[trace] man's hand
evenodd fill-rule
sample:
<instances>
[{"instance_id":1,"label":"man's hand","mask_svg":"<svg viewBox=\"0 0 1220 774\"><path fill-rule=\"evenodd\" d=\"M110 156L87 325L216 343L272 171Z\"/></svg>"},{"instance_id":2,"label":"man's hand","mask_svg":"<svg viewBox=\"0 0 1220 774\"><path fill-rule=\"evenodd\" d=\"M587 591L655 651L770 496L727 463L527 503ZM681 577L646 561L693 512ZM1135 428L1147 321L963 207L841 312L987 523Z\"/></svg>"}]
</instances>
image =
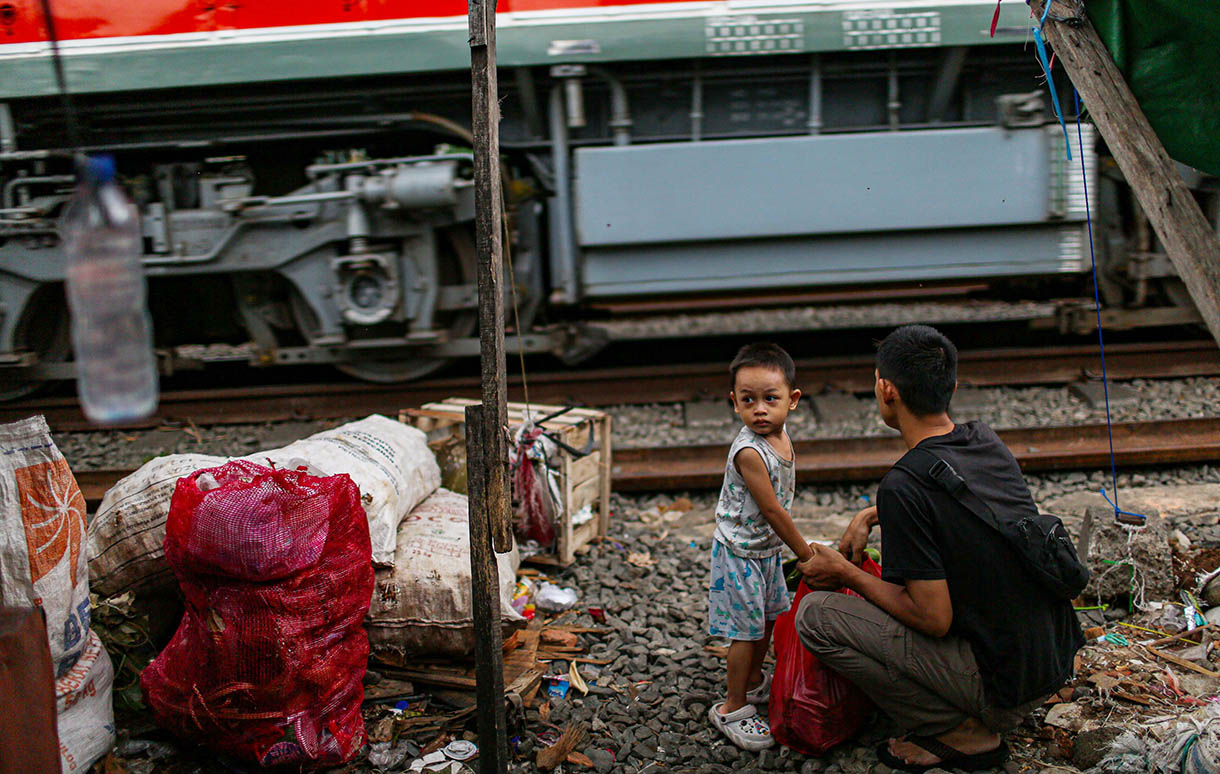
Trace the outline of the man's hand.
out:
<instances>
[{"instance_id":1,"label":"man's hand","mask_svg":"<svg viewBox=\"0 0 1220 774\"><path fill-rule=\"evenodd\" d=\"M828 547L815 543L810 543L809 547L813 553L811 558L797 564L797 569L802 573L805 584L815 590L837 590L845 585L846 572L851 570L851 565L842 554Z\"/></svg>"},{"instance_id":2,"label":"man's hand","mask_svg":"<svg viewBox=\"0 0 1220 774\"><path fill-rule=\"evenodd\" d=\"M863 561L871 529L878 519L876 506L874 505L860 511L852 520L846 529L839 544L839 552L853 564L859 566Z\"/></svg>"}]
</instances>

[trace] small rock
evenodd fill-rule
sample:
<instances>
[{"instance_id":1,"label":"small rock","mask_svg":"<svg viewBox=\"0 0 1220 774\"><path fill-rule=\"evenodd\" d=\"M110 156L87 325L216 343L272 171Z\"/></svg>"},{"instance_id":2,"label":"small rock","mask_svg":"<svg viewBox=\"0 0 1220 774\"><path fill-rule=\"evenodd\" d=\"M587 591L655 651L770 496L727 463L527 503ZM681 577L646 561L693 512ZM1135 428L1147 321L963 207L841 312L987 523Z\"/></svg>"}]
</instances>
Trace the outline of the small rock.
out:
<instances>
[{"instance_id":1,"label":"small rock","mask_svg":"<svg viewBox=\"0 0 1220 774\"><path fill-rule=\"evenodd\" d=\"M1169 533L1168 540L1170 547L1181 553L1185 553L1191 548L1191 540L1180 530L1175 528Z\"/></svg>"},{"instance_id":2,"label":"small rock","mask_svg":"<svg viewBox=\"0 0 1220 774\"><path fill-rule=\"evenodd\" d=\"M825 767L825 763L822 759L816 758L812 758L805 761L801 769L801 774L819 774Z\"/></svg>"},{"instance_id":3,"label":"small rock","mask_svg":"<svg viewBox=\"0 0 1220 774\"><path fill-rule=\"evenodd\" d=\"M593 762L595 770L601 774L611 771L614 765L614 758L608 751L596 748L586 749L584 754Z\"/></svg>"}]
</instances>

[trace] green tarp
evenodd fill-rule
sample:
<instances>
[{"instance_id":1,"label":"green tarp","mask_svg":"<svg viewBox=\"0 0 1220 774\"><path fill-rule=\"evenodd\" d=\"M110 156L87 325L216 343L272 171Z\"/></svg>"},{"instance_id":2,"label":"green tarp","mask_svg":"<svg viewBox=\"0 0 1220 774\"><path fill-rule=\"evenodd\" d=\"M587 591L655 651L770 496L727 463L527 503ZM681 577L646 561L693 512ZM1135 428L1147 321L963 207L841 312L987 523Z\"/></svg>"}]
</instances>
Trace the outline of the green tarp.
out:
<instances>
[{"instance_id":1,"label":"green tarp","mask_svg":"<svg viewBox=\"0 0 1220 774\"><path fill-rule=\"evenodd\" d=\"M1171 158L1220 177L1220 0L1086 0L1088 15Z\"/></svg>"}]
</instances>

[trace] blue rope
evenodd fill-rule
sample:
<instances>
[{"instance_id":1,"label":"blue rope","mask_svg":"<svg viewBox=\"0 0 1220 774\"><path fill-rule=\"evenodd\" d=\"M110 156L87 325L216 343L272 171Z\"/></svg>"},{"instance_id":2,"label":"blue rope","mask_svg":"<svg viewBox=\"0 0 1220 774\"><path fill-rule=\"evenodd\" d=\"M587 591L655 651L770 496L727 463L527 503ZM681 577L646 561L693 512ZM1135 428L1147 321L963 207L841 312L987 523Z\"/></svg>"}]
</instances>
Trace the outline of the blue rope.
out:
<instances>
[{"instance_id":1,"label":"blue rope","mask_svg":"<svg viewBox=\"0 0 1220 774\"><path fill-rule=\"evenodd\" d=\"M1103 497L1114 509L1116 517L1121 514L1135 517L1143 521L1147 521L1147 515L1120 510L1114 501L1111 501L1104 487L1099 490ZM1117 500L1117 487L1115 490L1115 496Z\"/></svg>"},{"instance_id":2,"label":"blue rope","mask_svg":"<svg viewBox=\"0 0 1220 774\"><path fill-rule=\"evenodd\" d=\"M1054 112L1063 131L1067 158L1068 162L1072 160L1072 156L1068 132L1058 97L1046 50L1045 43L1041 33L1041 29L1048 15L1052 0L1046 0L1043 13L1039 21L1039 25L1033 28L1033 33L1037 55L1041 66L1046 76ZM1077 109L1078 119L1078 130L1079 128L1079 109Z\"/></svg>"},{"instance_id":3,"label":"blue rope","mask_svg":"<svg viewBox=\"0 0 1220 774\"><path fill-rule=\"evenodd\" d=\"M1093 283L1095 296L1095 306L1102 374L1103 393L1105 400L1106 421L1114 496L1113 502L1106 494L1105 488L1101 489L1101 494L1114 509L1116 519L1121 514L1133 516L1146 520L1146 516L1120 510L1118 502L1118 490L1110 405L1104 348L1104 337L1101 318L1101 305L1089 200L1087 177L1086 155L1084 150L1081 123L1081 106L1078 92L1073 88L1076 115L1076 119L1081 161L1083 187Z\"/></svg>"}]
</instances>

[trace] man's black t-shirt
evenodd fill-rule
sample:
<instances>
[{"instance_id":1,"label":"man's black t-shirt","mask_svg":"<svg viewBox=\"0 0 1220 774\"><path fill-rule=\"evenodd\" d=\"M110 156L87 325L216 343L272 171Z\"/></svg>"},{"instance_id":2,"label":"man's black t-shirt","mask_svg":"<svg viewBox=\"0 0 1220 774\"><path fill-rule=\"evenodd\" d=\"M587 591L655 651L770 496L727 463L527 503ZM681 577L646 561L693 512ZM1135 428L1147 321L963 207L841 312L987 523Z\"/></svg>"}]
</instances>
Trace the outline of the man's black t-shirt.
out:
<instances>
[{"instance_id":1,"label":"man's black t-shirt","mask_svg":"<svg viewBox=\"0 0 1220 774\"><path fill-rule=\"evenodd\" d=\"M972 647L989 702L1008 709L1058 690L1071 675L1075 653L1084 643L1071 603L1053 599L1030 573L1019 554L1000 534L960 504L950 493L894 468L881 480L877 500L883 552L883 579L892 582L946 579L954 612L949 634L963 637ZM998 513L1033 508L1032 498L1013 456L989 427L977 421L958 425L949 434L928 438L918 444L951 464L980 498Z\"/></svg>"}]
</instances>

